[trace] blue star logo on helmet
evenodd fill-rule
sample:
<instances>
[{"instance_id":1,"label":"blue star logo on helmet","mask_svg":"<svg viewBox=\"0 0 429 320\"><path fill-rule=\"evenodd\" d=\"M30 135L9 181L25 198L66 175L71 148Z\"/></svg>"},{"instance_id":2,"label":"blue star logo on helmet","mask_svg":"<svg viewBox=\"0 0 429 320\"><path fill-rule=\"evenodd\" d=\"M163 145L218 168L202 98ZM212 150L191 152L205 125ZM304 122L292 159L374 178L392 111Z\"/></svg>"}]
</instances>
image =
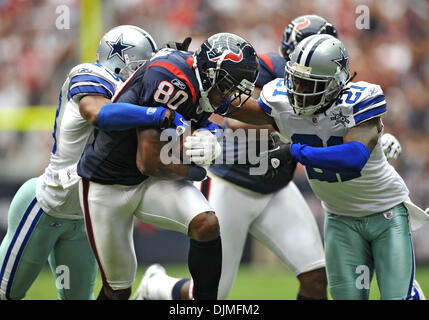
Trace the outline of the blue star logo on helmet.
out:
<instances>
[{"instance_id":1,"label":"blue star logo on helmet","mask_svg":"<svg viewBox=\"0 0 429 320\"><path fill-rule=\"evenodd\" d=\"M118 39L114 42L107 41L107 43L111 49L108 58L107 57L108 60L116 56L120 59L125 63L124 52L125 51L129 49L135 47L132 45L128 45L130 44L123 43L123 35L121 34Z\"/></svg>"},{"instance_id":2,"label":"blue star logo on helmet","mask_svg":"<svg viewBox=\"0 0 429 320\"><path fill-rule=\"evenodd\" d=\"M347 70L348 61L349 57L344 55L344 53L342 49L340 49L341 57L341 58L330 60L336 63L341 69L342 70Z\"/></svg>"}]
</instances>

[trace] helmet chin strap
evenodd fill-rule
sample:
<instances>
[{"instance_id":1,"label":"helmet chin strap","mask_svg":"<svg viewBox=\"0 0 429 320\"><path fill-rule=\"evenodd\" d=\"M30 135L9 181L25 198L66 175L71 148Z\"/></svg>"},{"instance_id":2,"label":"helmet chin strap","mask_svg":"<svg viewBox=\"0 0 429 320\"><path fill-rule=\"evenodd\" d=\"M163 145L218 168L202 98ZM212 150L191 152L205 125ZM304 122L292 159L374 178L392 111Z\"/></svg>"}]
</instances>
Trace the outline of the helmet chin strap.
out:
<instances>
[{"instance_id":1,"label":"helmet chin strap","mask_svg":"<svg viewBox=\"0 0 429 320\"><path fill-rule=\"evenodd\" d=\"M208 97L208 93L210 92L211 88L209 90L205 91L203 88L201 79L197 64L197 58L198 57L194 56L193 66L199 86L200 94L199 104L197 108L197 113L206 112L213 112L215 111L211 104L210 105L210 101Z\"/></svg>"},{"instance_id":2,"label":"helmet chin strap","mask_svg":"<svg viewBox=\"0 0 429 320\"><path fill-rule=\"evenodd\" d=\"M194 56L193 68L194 68L199 86L201 96L199 100L199 104L197 108L197 113L206 112L213 113L216 109L212 105L208 96L209 93L215 85L213 83L208 90L204 90L203 88L201 79L197 64L197 58L198 57ZM216 71L220 69L221 65L224 60L226 55L232 51L226 49L218 60L216 64L216 70L208 69L209 74L209 78L213 77L213 81L216 81Z\"/></svg>"}]
</instances>

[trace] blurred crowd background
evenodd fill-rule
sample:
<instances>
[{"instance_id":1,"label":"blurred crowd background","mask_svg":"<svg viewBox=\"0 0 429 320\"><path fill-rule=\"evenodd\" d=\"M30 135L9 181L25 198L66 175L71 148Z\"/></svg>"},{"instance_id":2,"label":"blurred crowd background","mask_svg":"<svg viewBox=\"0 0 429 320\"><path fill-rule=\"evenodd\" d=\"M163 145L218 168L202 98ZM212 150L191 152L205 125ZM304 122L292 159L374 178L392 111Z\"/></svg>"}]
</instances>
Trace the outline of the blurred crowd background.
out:
<instances>
[{"instance_id":1,"label":"blurred crowd background","mask_svg":"<svg viewBox=\"0 0 429 320\"><path fill-rule=\"evenodd\" d=\"M278 52L284 28L296 16L313 13L323 16L332 22L337 29L340 38L348 47L352 71L358 72L355 81L363 80L381 85L385 93L389 111L384 118L385 131L394 134L402 144L403 152L399 159L392 163L404 178L411 192L412 201L424 208L429 206L429 0L329 0L214 0L121 0L117 1L103 1L103 32L119 24L133 24L145 29L153 36L158 45L171 40L181 41L187 36L194 38L190 49L195 49L211 34L224 31L235 33L247 39L259 53ZM41 105L57 105L60 88L69 69L80 62L80 4L78 0L0 0L0 108L18 108ZM0 194L13 194L11 185L18 185L27 179L42 173L48 160L52 144L50 133L14 132L0 131ZM302 186L320 222L321 212L320 205L308 189L301 169L294 180ZM56 21L59 15L56 11L60 5L65 5L70 11L70 28L58 29ZM365 8L369 9L369 29L357 28L357 22L365 12ZM429 258L429 248L416 244L416 256ZM0 206L0 215L4 222L9 199ZM418 237L425 238L424 233L419 233Z\"/></svg>"}]
</instances>

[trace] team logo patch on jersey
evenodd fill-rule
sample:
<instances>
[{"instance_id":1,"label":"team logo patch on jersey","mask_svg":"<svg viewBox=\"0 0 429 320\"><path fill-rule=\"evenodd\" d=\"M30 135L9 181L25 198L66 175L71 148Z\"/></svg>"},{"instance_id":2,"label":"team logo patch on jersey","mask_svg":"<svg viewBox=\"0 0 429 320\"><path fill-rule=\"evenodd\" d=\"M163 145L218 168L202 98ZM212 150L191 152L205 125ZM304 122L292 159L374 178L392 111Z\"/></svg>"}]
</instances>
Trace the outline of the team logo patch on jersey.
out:
<instances>
[{"instance_id":1,"label":"team logo patch on jersey","mask_svg":"<svg viewBox=\"0 0 429 320\"><path fill-rule=\"evenodd\" d=\"M79 68L78 73L91 73L92 71L92 69L85 67L80 69Z\"/></svg>"},{"instance_id":2,"label":"team logo patch on jersey","mask_svg":"<svg viewBox=\"0 0 429 320\"><path fill-rule=\"evenodd\" d=\"M157 110L157 108L153 107L151 107L146 110L147 115L151 115L155 113Z\"/></svg>"},{"instance_id":3,"label":"team logo patch on jersey","mask_svg":"<svg viewBox=\"0 0 429 320\"><path fill-rule=\"evenodd\" d=\"M171 83L180 89L184 90L185 88L186 90L186 85L178 79L176 78L172 80Z\"/></svg>"},{"instance_id":4,"label":"team logo patch on jersey","mask_svg":"<svg viewBox=\"0 0 429 320\"><path fill-rule=\"evenodd\" d=\"M336 121L335 122L334 126L340 123L345 126L350 123L350 120L348 120L348 116L343 115L341 110L339 110L339 113L336 113L332 112L332 117L331 115L330 120Z\"/></svg>"},{"instance_id":5,"label":"team logo patch on jersey","mask_svg":"<svg viewBox=\"0 0 429 320\"><path fill-rule=\"evenodd\" d=\"M280 160L276 158L272 158L271 160L271 164L274 169L278 167L279 167L280 163Z\"/></svg>"},{"instance_id":6,"label":"team logo patch on jersey","mask_svg":"<svg viewBox=\"0 0 429 320\"><path fill-rule=\"evenodd\" d=\"M376 92L377 94L377 88L375 87L373 87L369 90L368 95L369 96L373 96Z\"/></svg>"}]
</instances>

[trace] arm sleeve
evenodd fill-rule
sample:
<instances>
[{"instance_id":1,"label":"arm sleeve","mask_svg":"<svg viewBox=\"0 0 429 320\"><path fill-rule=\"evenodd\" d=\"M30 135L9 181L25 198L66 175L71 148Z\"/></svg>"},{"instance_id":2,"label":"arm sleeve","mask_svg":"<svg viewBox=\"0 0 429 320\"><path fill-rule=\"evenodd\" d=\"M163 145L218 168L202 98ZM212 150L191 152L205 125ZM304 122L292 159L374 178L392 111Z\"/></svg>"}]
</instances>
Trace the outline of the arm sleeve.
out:
<instances>
[{"instance_id":1,"label":"arm sleeve","mask_svg":"<svg viewBox=\"0 0 429 320\"><path fill-rule=\"evenodd\" d=\"M291 145L291 153L301 164L336 172L360 172L367 162L370 156L369 149L362 143L356 141L352 141L344 144L326 147L313 147L303 144L297 143Z\"/></svg>"},{"instance_id":2,"label":"arm sleeve","mask_svg":"<svg viewBox=\"0 0 429 320\"><path fill-rule=\"evenodd\" d=\"M163 107L148 107L140 106L128 103L111 103L103 106L100 111L97 118L98 128L105 131L118 131L141 127L160 127L167 109Z\"/></svg>"}]
</instances>

